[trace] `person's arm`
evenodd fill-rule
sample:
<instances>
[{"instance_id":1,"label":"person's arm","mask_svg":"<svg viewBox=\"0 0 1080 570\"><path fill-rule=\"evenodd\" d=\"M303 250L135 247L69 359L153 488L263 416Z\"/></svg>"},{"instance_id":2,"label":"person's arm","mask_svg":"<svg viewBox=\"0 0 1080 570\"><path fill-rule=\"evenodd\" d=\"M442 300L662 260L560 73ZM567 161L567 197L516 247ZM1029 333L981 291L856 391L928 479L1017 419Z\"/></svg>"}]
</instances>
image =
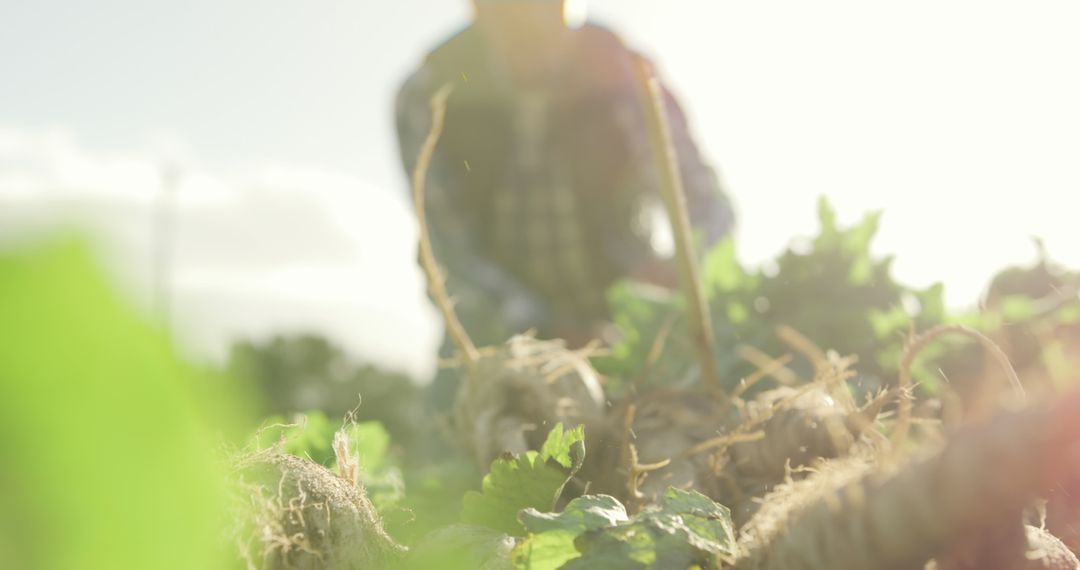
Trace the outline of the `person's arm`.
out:
<instances>
[{"instance_id":1,"label":"person's arm","mask_svg":"<svg viewBox=\"0 0 1080 570\"><path fill-rule=\"evenodd\" d=\"M537 297L499 266L478 253L473 232L461 213L462 208L467 208L461 187L450 174L446 162L437 148L429 167L425 197L427 212L428 229L436 259L447 270L448 286L454 296L467 327L472 313L479 311L496 314L508 330L506 334L523 332L528 328L542 325L547 316L546 308ZM396 127L403 166L410 180L422 145L431 127L430 99L438 87L426 68L422 68L407 80L399 92L395 101ZM485 339L491 342L500 342L505 339ZM482 334L470 329L470 334Z\"/></svg>"}]
</instances>

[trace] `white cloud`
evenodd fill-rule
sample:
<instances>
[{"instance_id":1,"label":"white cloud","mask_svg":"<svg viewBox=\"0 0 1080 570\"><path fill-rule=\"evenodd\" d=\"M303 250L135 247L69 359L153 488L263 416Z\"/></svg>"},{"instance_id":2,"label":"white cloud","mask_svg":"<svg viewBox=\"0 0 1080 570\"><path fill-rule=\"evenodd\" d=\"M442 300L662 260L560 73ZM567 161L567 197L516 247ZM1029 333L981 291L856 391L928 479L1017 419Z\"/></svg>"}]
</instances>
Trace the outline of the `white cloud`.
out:
<instances>
[{"instance_id":1,"label":"white cloud","mask_svg":"<svg viewBox=\"0 0 1080 570\"><path fill-rule=\"evenodd\" d=\"M190 163L177 170L169 278L170 318L184 345L198 356L220 360L231 343L238 338L260 338L280 332L317 332L330 336L354 354L426 378L431 372L438 330L424 298L413 254L414 229L411 214L399 196L372 188L353 177L316 168L282 164L252 164L224 173L208 171ZM13 243L67 227L79 228L93 236L114 274L143 308L153 309L155 296L155 228L163 184L163 160L152 154L101 155L80 147L71 135L60 131L0 130L0 243Z\"/></svg>"}]
</instances>

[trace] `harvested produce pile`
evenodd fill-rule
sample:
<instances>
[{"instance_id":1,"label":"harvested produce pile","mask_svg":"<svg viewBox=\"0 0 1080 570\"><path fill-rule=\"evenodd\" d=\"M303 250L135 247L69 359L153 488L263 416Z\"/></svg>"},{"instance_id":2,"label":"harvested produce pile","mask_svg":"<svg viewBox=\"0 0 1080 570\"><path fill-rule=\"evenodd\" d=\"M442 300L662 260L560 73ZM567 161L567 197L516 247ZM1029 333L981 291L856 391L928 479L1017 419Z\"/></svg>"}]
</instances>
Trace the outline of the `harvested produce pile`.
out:
<instances>
[{"instance_id":1,"label":"harvested produce pile","mask_svg":"<svg viewBox=\"0 0 1080 570\"><path fill-rule=\"evenodd\" d=\"M244 515L237 519L248 525L235 531L249 565L254 565L256 560L264 561L267 568L352 568L377 567L397 558L404 550L385 534L374 508L358 485L355 472L346 467L341 474L335 475L319 464L275 450L242 457L238 464L239 508ZM344 457L338 457L343 464L349 460ZM345 455L347 448L340 448Z\"/></svg>"},{"instance_id":2,"label":"harvested produce pile","mask_svg":"<svg viewBox=\"0 0 1080 570\"><path fill-rule=\"evenodd\" d=\"M482 489L465 496L460 522L431 534L407 552L386 535L359 481L343 430L335 440L337 475L309 461L271 451L246 458L243 473L259 473L254 502L260 505L254 548L271 568L459 567L464 568L737 568L741 569L910 568L1080 568L1075 556L1044 527L1026 525L1025 509L1033 508L1040 497L1067 503L1067 497L1047 494L1076 480L1076 469L1063 451L1080 447L1080 394L1065 395L1054 404L1034 403L950 428L920 417L909 441L893 413L879 413L896 393L885 393L858 408L838 397L851 375L842 359L813 382L766 391L749 401L690 390L642 394L618 402L599 417L567 414L568 401L587 393L551 383L520 381L574 354L546 344L537 361L505 359L495 350L487 366L504 366L500 374L476 377L509 396L473 400L473 415L457 413L453 421L465 453L487 465L489 452L504 443L509 449L492 461ZM529 421L549 422L556 417L579 417L584 428L528 428ZM594 443L584 444L591 423L600 434ZM478 387L464 382L461 394L474 394ZM531 402L529 406L510 405L517 395ZM511 340L511 344L539 343L527 337Z\"/></svg>"},{"instance_id":3,"label":"harvested produce pile","mask_svg":"<svg viewBox=\"0 0 1080 570\"><path fill-rule=\"evenodd\" d=\"M458 452L485 474L481 487L464 495L459 516L404 548L385 530L363 482L364 460L355 458L348 428L335 435L336 473L273 448L242 457L236 476L241 506L237 535L249 566L276 568L733 568L741 570L1036 568L1079 569L1080 561L1055 535L1080 523L1071 494L1080 480L1080 395L1066 380L1027 390L1002 349L988 336L958 323L943 325L932 292L875 286L888 275L887 263L875 263L864 253L876 221L850 235L837 230L824 207L822 247L847 282L875 312L873 318L836 308L847 328L832 328L825 340L841 342L853 337L872 374L859 375L859 359L821 348L794 328L780 325L792 311L735 282L728 262L724 286L704 288L689 243L671 152L659 152L683 280L684 298L658 301L620 322L631 334L607 356L522 334L497 347L476 348L456 317L427 237L423 202L425 169L439 137L447 91L433 101L433 128L419 159L413 187L421 231L420 256L432 294L458 349L460 381L447 431ZM977 367L985 382L962 390L928 381L924 369L945 335L972 339L997 368ZM753 322L747 305L763 316L769 335L749 335L768 349L726 342L739 337L735 324ZM648 109L657 149L665 149L666 128L660 104ZM894 335L895 351L877 351L871 335ZM920 305L915 319L895 310L906 296ZM809 264L796 256L782 270L796 275ZM910 327L906 338L896 336L898 319ZM621 302L642 302L623 289ZM735 383L729 374L752 363ZM1076 301L1075 292L1050 312ZM771 355L779 346L791 352L778 358ZM1049 529L1038 514L1051 512Z\"/></svg>"}]
</instances>

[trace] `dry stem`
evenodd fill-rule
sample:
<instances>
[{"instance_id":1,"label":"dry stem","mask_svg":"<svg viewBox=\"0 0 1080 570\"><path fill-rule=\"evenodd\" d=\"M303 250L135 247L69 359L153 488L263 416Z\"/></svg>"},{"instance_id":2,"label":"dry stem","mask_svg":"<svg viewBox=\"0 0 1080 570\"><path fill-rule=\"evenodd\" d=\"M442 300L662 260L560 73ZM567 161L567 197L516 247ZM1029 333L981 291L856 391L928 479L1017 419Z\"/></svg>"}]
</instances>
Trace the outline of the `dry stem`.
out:
<instances>
[{"instance_id":1,"label":"dry stem","mask_svg":"<svg viewBox=\"0 0 1080 570\"><path fill-rule=\"evenodd\" d=\"M432 121L431 128L421 148L413 174L413 198L418 222L420 263L427 279L429 291L444 319L450 336L470 373L474 373L480 357L477 349L458 318L453 308L453 304L445 287L445 278L434 255L428 230L424 200L427 174L433 154L443 130L446 112L446 102L452 90L452 86L448 84L437 91L431 101Z\"/></svg>"},{"instance_id":2,"label":"dry stem","mask_svg":"<svg viewBox=\"0 0 1080 570\"><path fill-rule=\"evenodd\" d=\"M783 369L793 360L792 354L786 354L781 357L764 362L757 370L742 380L733 394L733 398L739 398L747 391L764 378L770 376L774 376Z\"/></svg>"},{"instance_id":3,"label":"dry stem","mask_svg":"<svg viewBox=\"0 0 1080 570\"><path fill-rule=\"evenodd\" d=\"M736 347L735 351L737 356L760 369L764 369L768 368L772 369L769 375L782 385L787 386L792 386L800 383L799 378L793 371L787 368L787 362L782 366L776 366L776 362L780 360L785 360L790 361L793 357L790 355L786 355L779 358L775 358L761 350L751 345L744 344Z\"/></svg>"},{"instance_id":4,"label":"dry stem","mask_svg":"<svg viewBox=\"0 0 1080 570\"><path fill-rule=\"evenodd\" d=\"M776 328L776 335L786 344L795 350L799 352L813 364L815 368L819 373L830 366L828 357L824 350L823 350L794 328L788 325L781 325Z\"/></svg>"},{"instance_id":5,"label":"dry stem","mask_svg":"<svg viewBox=\"0 0 1080 570\"><path fill-rule=\"evenodd\" d=\"M673 310L666 317L653 340L645 362L640 371L636 376L633 382L634 385L638 385L645 381L651 373L653 368L663 354L676 320L678 316L678 312Z\"/></svg>"},{"instance_id":6,"label":"dry stem","mask_svg":"<svg viewBox=\"0 0 1080 570\"><path fill-rule=\"evenodd\" d=\"M996 343L978 331L961 325L939 325L928 330L908 343L900 367L898 388L900 392L897 421L893 437L896 449L901 450L906 442L911 423L912 403L914 398L911 371L916 356L930 343L940 337L950 333L962 334L975 339L995 358L1006 373L1019 402L1026 402L1026 393L1008 357Z\"/></svg>"},{"instance_id":7,"label":"dry stem","mask_svg":"<svg viewBox=\"0 0 1080 570\"><path fill-rule=\"evenodd\" d=\"M660 178L661 196L664 202L672 228L680 280L689 308L691 332L706 385L712 386L718 394L724 394L719 372L713 352L714 334L702 284L699 275L698 260L692 246L690 223L679 165L672 139L662 89L649 64L640 57L636 62L637 75L646 102L644 111Z\"/></svg>"}]
</instances>

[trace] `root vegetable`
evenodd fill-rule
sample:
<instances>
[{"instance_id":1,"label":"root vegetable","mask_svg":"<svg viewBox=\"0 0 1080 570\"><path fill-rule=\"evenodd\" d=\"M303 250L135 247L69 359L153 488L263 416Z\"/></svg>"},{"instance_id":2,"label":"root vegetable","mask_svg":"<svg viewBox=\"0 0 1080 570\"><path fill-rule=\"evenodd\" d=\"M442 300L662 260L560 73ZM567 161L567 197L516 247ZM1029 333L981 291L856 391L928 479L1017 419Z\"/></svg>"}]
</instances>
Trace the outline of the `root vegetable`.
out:
<instances>
[{"instance_id":1,"label":"root vegetable","mask_svg":"<svg viewBox=\"0 0 1080 570\"><path fill-rule=\"evenodd\" d=\"M735 567L739 570L814 570L832 568L865 568L906 570L917 568L979 530L1006 521L1034 497L1073 468L1061 459L1080 442L1080 431L1073 426L1080 403L1080 396L1074 395L1050 409L1033 410L1001 417L986 425L970 426L955 436L943 450L933 456L888 472L869 467L873 462L864 460L847 470L829 471L786 487L766 497L765 506L743 530L745 549Z\"/></svg>"},{"instance_id":2,"label":"root vegetable","mask_svg":"<svg viewBox=\"0 0 1080 570\"><path fill-rule=\"evenodd\" d=\"M249 568L313 570L327 568L356 570L388 567L405 553L405 548L397 544L385 533L378 515L362 489L311 461L290 455L267 451L244 458L239 463L236 487L239 500L235 536Z\"/></svg>"},{"instance_id":3,"label":"root vegetable","mask_svg":"<svg viewBox=\"0 0 1080 570\"><path fill-rule=\"evenodd\" d=\"M1045 529L1023 524L1018 516L1001 525L983 531L973 540L963 542L959 548L954 547L950 553L927 565L927 570L1078 570L1080 562L1064 543Z\"/></svg>"},{"instance_id":4,"label":"root vegetable","mask_svg":"<svg viewBox=\"0 0 1080 570\"><path fill-rule=\"evenodd\" d=\"M1076 493L1080 487L1075 481L1053 488L1047 496L1046 515L1046 526L1055 535L1074 553L1080 553L1080 494Z\"/></svg>"},{"instance_id":5,"label":"root vegetable","mask_svg":"<svg viewBox=\"0 0 1080 570\"><path fill-rule=\"evenodd\" d=\"M653 502L659 500L670 486L681 488L694 488L711 497L719 493L713 473L712 458L705 453L693 454L688 453L694 446L715 436L728 410L707 395L699 392L670 390L655 392L635 400L633 421L624 436L623 448L633 444L639 464L667 464L647 474L640 485L641 497L630 498ZM619 495L624 494L625 486L611 485ZM621 463L625 463L628 454L622 453ZM629 466L619 465L624 472Z\"/></svg>"},{"instance_id":6,"label":"root vegetable","mask_svg":"<svg viewBox=\"0 0 1080 570\"><path fill-rule=\"evenodd\" d=\"M521 453L540 447L549 431L558 423L571 427L584 424L589 441L596 441L604 431L605 398L597 375L583 354L566 349L560 341L541 341L526 334L513 338L497 349L489 350L478 360L474 374L467 376L459 389L455 403L455 426L466 446L471 450L479 465L486 467L503 452Z\"/></svg>"},{"instance_id":7,"label":"root vegetable","mask_svg":"<svg viewBox=\"0 0 1080 570\"><path fill-rule=\"evenodd\" d=\"M705 394L691 391L663 391L640 397L635 404L637 413L628 437L635 446L641 463L669 463L647 475L640 488L644 499L655 500L670 486L693 488L730 507L737 524L744 522L758 507L757 499L790 476L791 470L823 459L844 456L873 422L890 395L882 395L862 409L855 408L847 399L832 397L831 389L846 378L846 372L841 368L824 373L819 381L796 388L785 387L765 392L749 403L733 398L734 405L726 406Z\"/></svg>"},{"instance_id":8,"label":"root vegetable","mask_svg":"<svg viewBox=\"0 0 1080 570\"><path fill-rule=\"evenodd\" d=\"M767 417L760 424L765 437L759 441L738 443L731 447L734 468L742 477L773 479L779 481L785 474L787 468L807 465L819 458L833 458L848 452L859 432L857 423L848 418L858 411L848 409L836 402L827 391L816 387L803 391L785 387L769 391L748 405L747 421L754 422Z\"/></svg>"}]
</instances>

